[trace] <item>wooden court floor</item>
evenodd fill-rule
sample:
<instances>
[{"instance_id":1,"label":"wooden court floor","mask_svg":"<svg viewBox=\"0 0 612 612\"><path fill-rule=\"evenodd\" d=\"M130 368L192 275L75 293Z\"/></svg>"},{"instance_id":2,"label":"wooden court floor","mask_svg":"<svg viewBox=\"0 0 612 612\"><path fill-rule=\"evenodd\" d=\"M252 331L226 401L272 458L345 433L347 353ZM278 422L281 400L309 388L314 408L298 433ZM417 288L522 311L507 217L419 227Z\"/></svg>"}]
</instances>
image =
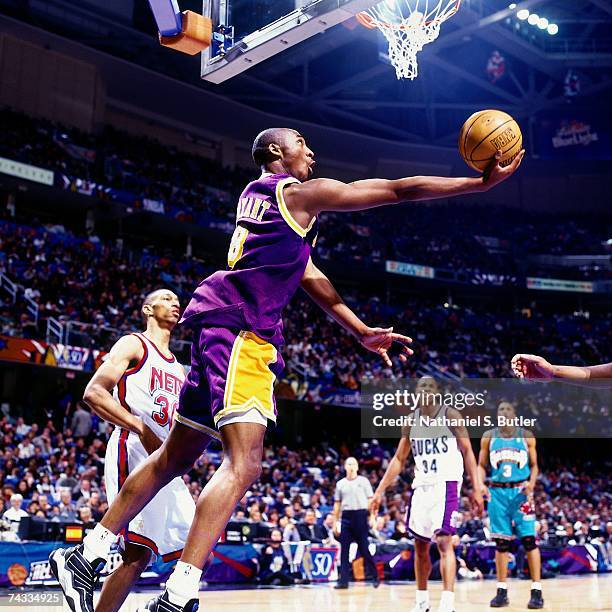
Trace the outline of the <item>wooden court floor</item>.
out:
<instances>
[{"instance_id":1,"label":"wooden court floor","mask_svg":"<svg viewBox=\"0 0 612 612\"><path fill-rule=\"evenodd\" d=\"M361 612L366 610L376 612L410 612L414 603L415 584L383 584L377 589L359 583L344 591L334 590L332 585L318 585L283 588L232 590L203 590L200 595L200 610L220 612L238 611L243 612ZM612 610L612 575L590 575L574 577L564 577L543 581L545 610L559 612ZM456 612L465 612L490 610L488 603L494 594L496 584L494 580L459 582L456 589ZM527 610L530 581L514 581L509 583L510 607L504 609L510 612ZM156 592L132 593L120 612L135 612L139 605L147 601ZM440 583L434 583L430 589L432 604L431 612L435 612L441 591Z\"/></svg>"}]
</instances>

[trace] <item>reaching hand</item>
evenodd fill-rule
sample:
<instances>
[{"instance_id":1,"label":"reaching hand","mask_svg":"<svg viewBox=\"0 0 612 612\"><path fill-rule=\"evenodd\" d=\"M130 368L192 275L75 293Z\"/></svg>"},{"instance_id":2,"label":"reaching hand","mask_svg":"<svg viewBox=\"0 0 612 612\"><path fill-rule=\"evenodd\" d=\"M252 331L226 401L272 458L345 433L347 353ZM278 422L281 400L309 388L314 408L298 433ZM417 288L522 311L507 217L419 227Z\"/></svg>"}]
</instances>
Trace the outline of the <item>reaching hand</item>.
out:
<instances>
[{"instance_id":1,"label":"reaching hand","mask_svg":"<svg viewBox=\"0 0 612 612\"><path fill-rule=\"evenodd\" d=\"M482 484L481 487L481 492L483 499L491 500L489 499L491 498L489 488L484 484Z\"/></svg>"},{"instance_id":2,"label":"reaching hand","mask_svg":"<svg viewBox=\"0 0 612 612\"><path fill-rule=\"evenodd\" d=\"M539 356L528 354L516 354L511 361L511 367L514 374L519 378L524 378L530 380L551 380L554 376L554 367L546 360Z\"/></svg>"},{"instance_id":3,"label":"reaching hand","mask_svg":"<svg viewBox=\"0 0 612 612\"><path fill-rule=\"evenodd\" d=\"M402 351L400 354L400 359L405 362L408 356L413 354L413 351L405 345L413 342L411 338L397 333L393 333L393 327L385 329L383 328L368 328L360 338L360 342L364 348L380 355L387 366L392 366L392 362L388 355L388 351L394 341L402 344Z\"/></svg>"},{"instance_id":4,"label":"reaching hand","mask_svg":"<svg viewBox=\"0 0 612 612\"><path fill-rule=\"evenodd\" d=\"M495 158L483 174L483 178L484 184L487 189L491 188L509 178L519 167L525 155L525 151L523 148L510 164L504 167L500 166L500 161L502 154L501 150L497 151Z\"/></svg>"},{"instance_id":5,"label":"reaching hand","mask_svg":"<svg viewBox=\"0 0 612 612\"><path fill-rule=\"evenodd\" d=\"M376 516L382 502L382 497L381 493L375 492L369 503L369 509L370 515Z\"/></svg>"},{"instance_id":6,"label":"reaching hand","mask_svg":"<svg viewBox=\"0 0 612 612\"><path fill-rule=\"evenodd\" d=\"M472 494L472 506L473 510L477 516L482 516L484 509L484 504L483 497L481 492L475 490Z\"/></svg>"}]
</instances>

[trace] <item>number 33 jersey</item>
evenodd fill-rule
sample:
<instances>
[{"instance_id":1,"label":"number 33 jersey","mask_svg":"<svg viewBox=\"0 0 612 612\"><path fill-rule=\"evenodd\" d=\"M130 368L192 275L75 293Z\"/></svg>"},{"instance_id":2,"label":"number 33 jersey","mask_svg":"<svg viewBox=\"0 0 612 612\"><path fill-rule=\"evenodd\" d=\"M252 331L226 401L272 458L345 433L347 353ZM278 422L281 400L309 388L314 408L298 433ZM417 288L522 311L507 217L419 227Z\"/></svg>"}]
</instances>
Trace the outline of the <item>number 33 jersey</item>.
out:
<instances>
[{"instance_id":1,"label":"number 33 jersey","mask_svg":"<svg viewBox=\"0 0 612 612\"><path fill-rule=\"evenodd\" d=\"M446 425L430 424L427 416L421 414L420 408L413 413L414 424L411 428L410 433L411 448L415 463L415 469L412 487L416 488L425 485L432 485L450 481L461 482L463 477L463 456L458 447L456 438L450 428ZM438 423L437 419L443 418L447 412L443 406L433 418L433 423Z\"/></svg>"},{"instance_id":2,"label":"number 33 jersey","mask_svg":"<svg viewBox=\"0 0 612 612\"><path fill-rule=\"evenodd\" d=\"M185 379L185 372L183 367L172 353L170 358L164 356L152 341L141 333L134 334L141 341L143 348L143 355L139 362L126 371L113 391L113 395L120 404L136 416L140 417L147 426L163 441L168 437L178 403L180 391Z\"/></svg>"}]
</instances>

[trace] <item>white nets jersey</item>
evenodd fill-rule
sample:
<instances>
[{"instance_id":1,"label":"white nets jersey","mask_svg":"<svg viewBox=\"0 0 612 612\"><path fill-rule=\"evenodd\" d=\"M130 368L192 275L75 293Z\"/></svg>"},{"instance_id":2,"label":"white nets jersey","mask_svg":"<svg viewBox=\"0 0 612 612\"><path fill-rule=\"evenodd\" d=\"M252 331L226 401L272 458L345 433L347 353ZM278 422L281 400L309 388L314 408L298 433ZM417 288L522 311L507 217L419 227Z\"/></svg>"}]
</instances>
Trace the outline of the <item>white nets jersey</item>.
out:
<instances>
[{"instance_id":1,"label":"white nets jersey","mask_svg":"<svg viewBox=\"0 0 612 612\"><path fill-rule=\"evenodd\" d=\"M174 355L169 358L165 357L153 343L141 333L135 334L143 346L143 356L139 362L126 371L115 388L113 394L119 403L133 414L141 418L146 425L163 441L168 437L178 403L180 391L185 379L185 372L183 367L176 359Z\"/></svg>"},{"instance_id":2,"label":"white nets jersey","mask_svg":"<svg viewBox=\"0 0 612 612\"><path fill-rule=\"evenodd\" d=\"M168 358L161 354L155 345L142 334L136 334L143 346L143 357L136 365L126 371L114 391L114 396L124 408L141 418L148 427L163 441L168 437L172 424L174 413L178 405L179 393L185 378L184 370L174 356ZM178 477L163 487L145 507L135 516L121 533L120 543L122 547L128 543L146 547L165 562L179 558L195 513L195 503L183 480ZM123 484L131 472L149 457L136 433L116 427L108 440L105 462L105 477L108 502L112 504Z\"/></svg>"},{"instance_id":3,"label":"white nets jersey","mask_svg":"<svg viewBox=\"0 0 612 612\"><path fill-rule=\"evenodd\" d=\"M425 485L431 485L451 481L461 482L463 477L463 456L458 448L456 439L450 428L444 424L438 425L436 420L443 419L446 415L446 408L441 408L433 418L432 424L428 424L427 415L422 415L419 408L414 413L415 424L410 431L410 440L412 453L415 461L415 473L412 486L414 488Z\"/></svg>"}]
</instances>

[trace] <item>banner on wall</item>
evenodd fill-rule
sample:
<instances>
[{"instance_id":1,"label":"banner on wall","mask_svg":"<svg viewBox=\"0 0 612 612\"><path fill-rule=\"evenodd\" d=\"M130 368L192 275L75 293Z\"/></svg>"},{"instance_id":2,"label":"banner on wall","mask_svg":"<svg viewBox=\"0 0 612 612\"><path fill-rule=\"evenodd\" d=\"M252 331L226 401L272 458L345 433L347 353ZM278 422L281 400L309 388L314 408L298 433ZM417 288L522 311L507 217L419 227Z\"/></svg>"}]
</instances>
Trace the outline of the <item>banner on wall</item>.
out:
<instances>
[{"instance_id":1,"label":"banner on wall","mask_svg":"<svg viewBox=\"0 0 612 612\"><path fill-rule=\"evenodd\" d=\"M0 336L0 360L39 364L84 371L93 371L101 365L106 352L91 348L79 347L56 343L49 343L37 340L4 336Z\"/></svg>"},{"instance_id":2,"label":"banner on wall","mask_svg":"<svg viewBox=\"0 0 612 612\"><path fill-rule=\"evenodd\" d=\"M593 282L583 281L574 281L558 279L531 277L526 277L526 284L528 289L585 293L594 293L594 286Z\"/></svg>"},{"instance_id":3,"label":"banner on wall","mask_svg":"<svg viewBox=\"0 0 612 612\"><path fill-rule=\"evenodd\" d=\"M609 159L612 155L609 132L610 128L603 116L591 116L587 113L575 112L570 110L556 113L549 113L538 122L538 130L539 154L541 158L556 159Z\"/></svg>"},{"instance_id":4,"label":"banner on wall","mask_svg":"<svg viewBox=\"0 0 612 612\"><path fill-rule=\"evenodd\" d=\"M53 550L67 545L56 542L0 542L0 588L19 586L57 586L57 582L51 573L48 557ZM214 559L206 574L206 582L225 583L236 583L252 581L256 575L258 554L254 547L248 544L238 546L218 544L213 551ZM138 585L158 585L167 579L175 565L176 559L165 561L159 557L142 573ZM121 553L113 548L99 579L103 582L122 562Z\"/></svg>"},{"instance_id":5,"label":"banner on wall","mask_svg":"<svg viewBox=\"0 0 612 612\"><path fill-rule=\"evenodd\" d=\"M45 185L52 186L54 183L54 172L32 165L19 162L4 157L0 157L0 173L6 174L13 177L20 178Z\"/></svg>"},{"instance_id":6,"label":"banner on wall","mask_svg":"<svg viewBox=\"0 0 612 612\"><path fill-rule=\"evenodd\" d=\"M401 275L432 279L435 277L435 270L433 267L410 263L390 260L387 260L385 268L388 273L400 274Z\"/></svg>"},{"instance_id":7,"label":"banner on wall","mask_svg":"<svg viewBox=\"0 0 612 612\"><path fill-rule=\"evenodd\" d=\"M57 586L56 582L51 573L48 560L49 554L58 547L66 545L56 542L0 542L0 588L20 586ZM217 544L214 550L214 560L206 574L206 581L210 583L239 583L252 582L257 575L258 551L250 544L237 545ZM606 572L605 560L600 548L588 544L561 548L543 548L543 563L547 568L565 575L601 572ZM413 549L387 551L379 548L374 556L375 563L395 580L413 579ZM310 559L303 569L311 575L313 581L328 581L337 579L337 557L339 549L313 546L310 550ZM495 547L488 544L468 545L465 558L469 565L477 567L486 574L492 574L494 570ZM176 562L157 559L142 574L138 585L158 585L166 581ZM101 577L102 581L121 564L121 555L115 549L110 555ZM363 569L360 565L361 558L351 558L355 579L363 579Z\"/></svg>"}]
</instances>

